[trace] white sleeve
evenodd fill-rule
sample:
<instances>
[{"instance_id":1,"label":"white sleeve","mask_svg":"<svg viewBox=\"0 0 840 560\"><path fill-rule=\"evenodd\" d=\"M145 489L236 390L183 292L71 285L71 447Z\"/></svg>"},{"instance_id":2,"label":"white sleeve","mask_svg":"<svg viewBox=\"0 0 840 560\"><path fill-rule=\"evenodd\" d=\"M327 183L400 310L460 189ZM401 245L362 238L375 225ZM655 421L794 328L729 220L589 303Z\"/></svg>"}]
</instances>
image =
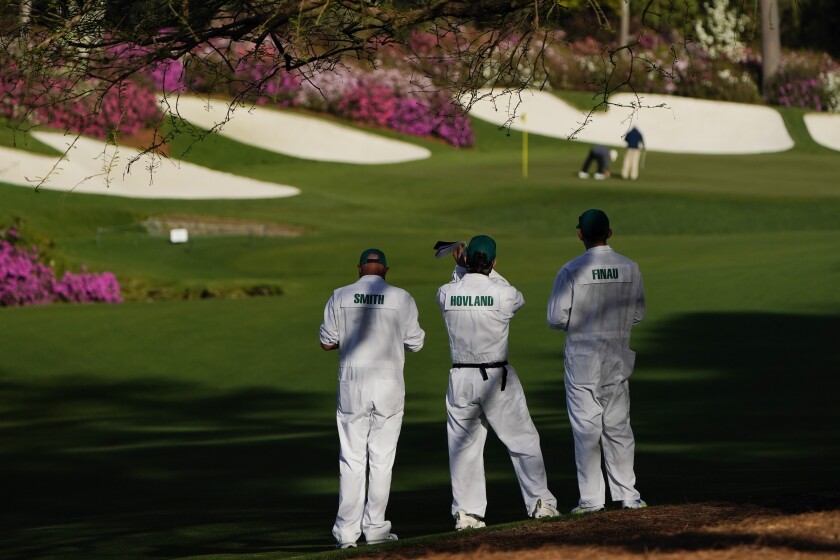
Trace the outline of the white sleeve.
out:
<instances>
[{"instance_id":1,"label":"white sleeve","mask_svg":"<svg viewBox=\"0 0 840 560\"><path fill-rule=\"evenodd\" d=\"M445 298L446 296L443 288L447 285L444 285L439 288L437 292L437 302L442 312L445 308Z\"/></svg>"},{"instance_id":2,"label":"white sleeve","mask_svg":"<svg viewBox=\"0 0 840 560\"><path fill-rule=\"evenodd\" d=\"M324 319L320 329L320 339L321 343L329 345L339 344L339 322L338 315L336 311L336 294L335 292L326 305L324 311Z\"/></svg>"},{"instance_id":3,"label":"white sleeve","mask_svg":"<svg viewBox=\"0 0 840 560\"><path fill-rule=\"evenodd\" d=\"M515 293L514 295L512 311L514 314L525 305L524 295L518 290L511 286Z\"/></svg>"},{"instance_id":4,"label":"white sleeve","mask_svg":"<svg viewBox=\"0 0 840 560\"><path fill-rule=\"evenodd\" d=\"M638 278L636 284L637 288L634 300L635 300L635 308L633 322L634 325L643 321L646 315L646 304L643 283L641 275L637 267L636 272Z\"/></svg>"},{"instance_id":5,"label":"white sleeve","mask_svg":"<svg viewBox=\"0 0 840 560\"><path fill-rule=\"evenodd\" d=\"M569 271L564 267L556 277L553 289L548 301L547 310L547 323L550 328L562 331L567 331L570 317L573 295L573 280Z\"/></svg>"},{"instance_id":6,"label":"white sleeve","mask_svg":"<svg viewBox=\"0 0 840 560\"><path fill-rule=\"evenodd\" d=\"M406 311L403 324L404 330L404 347L411 352L417 352L422 348L424 343L425 333L419 325L419 315L415 300L411 296L407 294Z\"/></svg>"}]
</instances>

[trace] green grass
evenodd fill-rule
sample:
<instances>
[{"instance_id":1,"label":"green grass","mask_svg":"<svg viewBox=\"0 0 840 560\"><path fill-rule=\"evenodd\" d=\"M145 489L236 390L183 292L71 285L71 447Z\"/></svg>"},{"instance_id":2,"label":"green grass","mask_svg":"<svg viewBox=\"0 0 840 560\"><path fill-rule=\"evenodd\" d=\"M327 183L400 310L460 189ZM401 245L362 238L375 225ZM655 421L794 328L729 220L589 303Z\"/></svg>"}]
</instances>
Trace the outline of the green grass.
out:
<instances>
[{"instance_id":1,"label":"green grass","mask_svg":"<svg viewBox=\"0 0 840 560\"><path fill-rule=\"evenodd\" d=\"M585 145L530 135L530 177L521 178L520 135L477 122L478 147L462 151L424 142L435 154L427 161L385 166L326 164L284 157L216 137L191 147L188 160L256 178L300 186L302 196L266 201L148 201L0 187L0 225L19 217L27 238L44 247L59 266L114 271L124 285L159 288L169 293L269 283L283 288L282 297L132 302L116 306L64 306L0 309L0 474L4 552L11 558L279 558L327 551L337 502L337 439L334 421L336 355L319 350L317 333L325 303L334 287L353 282L358 252L371 245L385 249L391 265L389 280L416 296L427 347L406 359L407 404L388 515L401 539L451 531L444 403L448 358L447 340L433 294L450 273L452 263L433 259L433 242L487 233L498 240L500 271L524 293L527 303L512 324L511 359L520 373L545 454L550 485L565 510L577 501L572 445L562 390L562 336L545 328L544 307L557 269L582 250L574 230L577 214L589 207L603 207L613 220L613 247L641 263L648 297L649 317L633 334L639 362L632 383L639 489L651 504L704 500L745 500L838 489L837 339L840 323L840 157L808 140L799 112L784 111L796 148L785 153L747 156L696 156L650 153L640 181L580 181L574 176L587 150ZM129 232L97 235L97 228L126 225L162 214L192 214L293 224L307 231L299 238L198 238L188 247ZM510 463L499 441L490 437L486 453L490 524L515 523L525 516ZM183 152L190 142L181 137L174 151Z\"/></svg>"}]
</instances>

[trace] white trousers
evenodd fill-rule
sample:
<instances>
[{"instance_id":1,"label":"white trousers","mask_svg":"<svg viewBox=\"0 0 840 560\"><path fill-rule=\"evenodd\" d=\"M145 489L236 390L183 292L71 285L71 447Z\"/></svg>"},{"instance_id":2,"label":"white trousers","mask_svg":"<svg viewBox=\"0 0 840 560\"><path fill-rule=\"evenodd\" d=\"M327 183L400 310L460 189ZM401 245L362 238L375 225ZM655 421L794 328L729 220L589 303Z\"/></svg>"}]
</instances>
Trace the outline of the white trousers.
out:
<instances>
[{"instance_id":1,"label":"white trousers","mask_svg":"<svg viewBox=\"0 0 840 560\"><path fill-rule=\"evenodd\" d=\"M487 502L483 452L489 425L507 448L520 486L527 514L531 515L535 509L537 500L541 499L544 504L556 507L556 499L548 490L546 473L538 433L530 416L521 384L513 367L507 366L508 371L505 390L501 390L503 368L486 369L488 378L485 382L478 368L451 369L446 400L448 445L453 498L452 512L461 511L483 517L486 512Z\"/></svg>"},{"instance_id":2,"label":"white trousers","mask_svg":"<svg viewBox=\"0 0 840 560\"><path fill-rule=\"evenodd\" d=\"M392 524L384 518L389 498L393 466L404 413L404 384L400 381L378 379L374 382L352 381L340 381L337 417L337 422L340 444L340 472L338 513L333 528L333 535L338 543L355 543L363 532L368 541L388 538Z\"/></svg>"},{"instance_id":3,"label":"white trousers","mask_svg":"<svg viewBox=\"0 0 840 560\"><path fill-rule=\"evenodd\" d=\"M639 174L639 165L641 153L641 150L637 149L627 148L623 161L622 170L622 178L636 180Z\"/></svg>"},{"instance_id":4,"label":"white trousers","mask_svg":"<svg viewBox=\"0 0 840 560\"><path fill-rule=\"evenodd\" d=\"M640 494L635 488L634 460L635 442L630 424L629 409L629 384L627 380L607 385L588 384L579 386L572 382L567 373L565 380L567 407L574 439L575 457L581 505L605 505L605 484L601 466L601 449L603 448L604 460L612 501L640 499Z\"/></svg>"}]
</instances>

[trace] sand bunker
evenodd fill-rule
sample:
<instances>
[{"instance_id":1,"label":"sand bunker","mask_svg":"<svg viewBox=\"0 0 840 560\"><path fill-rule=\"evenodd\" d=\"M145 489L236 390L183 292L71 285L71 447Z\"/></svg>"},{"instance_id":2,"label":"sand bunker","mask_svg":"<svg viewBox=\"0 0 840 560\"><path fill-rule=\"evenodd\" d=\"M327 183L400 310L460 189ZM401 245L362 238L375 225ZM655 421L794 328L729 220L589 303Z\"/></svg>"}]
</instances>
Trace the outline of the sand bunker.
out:
<instances>
[{"instance_id":1,"label":"sand bunker","mask_svg":"<svg viewBox=\"0 0 840 560\"><path fill-rule=\"evenodd\" d=\"M361 164L390 164L425 159L432 155L429 150L409 143L391 139L344 126L319 118L259 107L235 106L230 114L230 120L221 127L220 134L245 144L299 158L321 161ZM165 109L198 126L209 130L225 120L230 107L227 101L181 96L177 98L170 98L162 105Z\"/></svg>"},{"instance_id":2,"label":"sand bunker","mask_svg":"<svg viewBox=\"0 0 840 560\"><path fill-rule=\"evenodd\" d=\"M171 159L145 155L131 165L129 174L127 167L130 159L138 154L137 149L108 145L103 141L54 133L37 132L32 135L40 141L67 155L56 165L59 157L40 155L20 150L0 148L0 181L19 185L34 186L46 176L41 188L80 193L159 199L244 199L289 197L299 194L299 188L255 180Z\"/></svg>"},{"instance_id":3,"label":"sand bunker","mask_svg":"<svg viewBox=\"0 0 840 560\"><path fill-rule=\"evenodd\" d=\"M471 109L472 116L500 125L509 124L515 129L563 139L576 132L575 140L623 147L622 137L632 125L640 127L649 150L677 153L724 154L772 153L789 149L794 145L778 112L766 107L656 95L615 94L610 111L594 114L582 129L587 114L546 92L522 92L521 98L509 95L482 98ZM126 173L128 163L138 152L135 148L116 147L97 140L36 131L32 136L61 152L69 151L56 167L57 157L0 147L0 181L30 187L47 177L41 188L73 192L143 198L172 199L241 199L291 197L301 192L297 188L238 176L175 160L147 155L134 162ZM220 133L241 142L293 156L322 161L369 164L397 163L430 157L428 149L346 127L322 119L263 108L238 107ZM179 114L199 126L209 129L224 119L229 105L224 102L182 97L177 100ZM809 132L819 144L840 151L840 115L810 114L804 117Z\"/></svg>"},{"instance_id":4,"label":"sand bunker","mask_svg":"<svg viewBox=\"0 0 840 560\"><path fill-rule=\"evenodd\" d=\"M804 115L804 121L808 131L812 138L818 143L828 148L840 151L840 115L836 114L830 114L817 113Z\"/></svg>"},{"instance_id":5,"label":"sand bunker","mask_svg":"<svg viewBox=\"0 0 840 560\"><path fill-rule=\"evenodd\" d=\"M606 112L593 113L588 123L586 114L547 92L525 91L520 96L507 94L492 98L490 90L482 90L479 94L485 96L474 104L470 112L472 116L500 125L509 123L513 129L559 138L567 138L575 132L574 140L616 146L624 146L623 135L634 125L644 134L647 149L664 152L706 154L747 154L779 152L792 148L794 144L780 115L772 108L743 104L710 101L643 93L638 98L631 94L619 94L612 96L611 101L614 105Z\"/></svg>"}]
</instances>

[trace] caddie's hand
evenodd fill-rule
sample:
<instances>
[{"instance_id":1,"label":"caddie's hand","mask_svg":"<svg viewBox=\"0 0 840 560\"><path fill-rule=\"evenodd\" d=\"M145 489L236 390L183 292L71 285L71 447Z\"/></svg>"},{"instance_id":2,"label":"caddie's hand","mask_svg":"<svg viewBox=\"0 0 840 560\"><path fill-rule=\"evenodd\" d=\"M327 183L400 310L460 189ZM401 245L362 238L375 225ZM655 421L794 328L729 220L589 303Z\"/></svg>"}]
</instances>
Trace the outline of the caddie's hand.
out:
<instances>
[{"instance_id":1,"label":"caddie's hand","mask_svg":"<svg viewBox=\"0 0 840 560\"><path fill-rule=\"evenodd\" d=\"M465 266L464 257L465 253L465 249L464 245L460 244L454 248L452 254L455 261L456 265Z\"/></svg>"}]
</instances>

